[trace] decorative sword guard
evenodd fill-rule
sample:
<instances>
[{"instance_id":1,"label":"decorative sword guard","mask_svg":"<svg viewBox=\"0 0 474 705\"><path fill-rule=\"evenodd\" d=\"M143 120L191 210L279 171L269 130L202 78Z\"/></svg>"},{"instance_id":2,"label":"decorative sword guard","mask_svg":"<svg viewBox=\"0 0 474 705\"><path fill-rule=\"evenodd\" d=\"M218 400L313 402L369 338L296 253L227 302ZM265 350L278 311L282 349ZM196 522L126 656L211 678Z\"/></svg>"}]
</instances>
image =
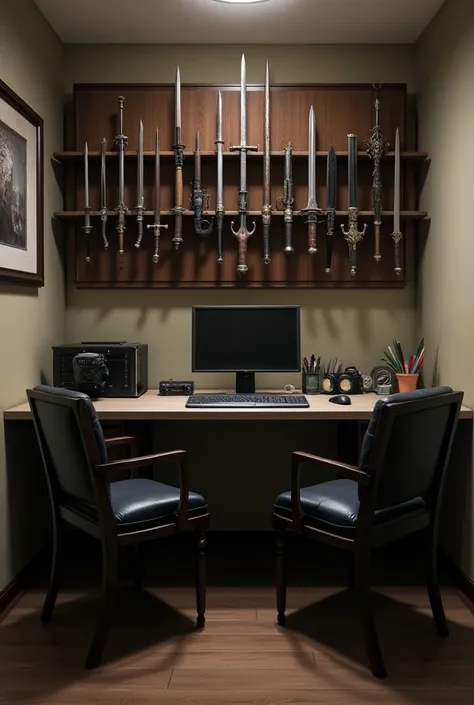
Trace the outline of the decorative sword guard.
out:
<instances>
[{"instance_id":1,"label":"decorative sword guard","mask_svg":"<svg viewBox=\"0 0 474 705\"><path fill-rule=\"evenodd\" d=\"M294 187L292 175L292 147L291 142L288 142L284 150L285 154L284 169L284 177L283 196L277 198L276 203L276 208L284 211L285 237L285 242L284 253L290 253L294 252L292 244L293 205L294 203Z\"/></svg>"},{"instance_id":2,"label":"decorative sword guard","mask_svg":"<svg viewBox=\"0 0 474 705\"><path fill-rule=\"evenodd\" d=\"M128 145L128 137L123 134L123 123L124 99L121 95L118 99L120 120L120 128L119 133L114 140L117 145L119 153L119 203L116 209L118 219L116 228L119 236L119 254L122 255L124 251L124 232L126 228L125 221L125 216L130 212L124 202L124 156L125 150Z\"/></svg>"},{"instance_id":3,"label":"decorative sword guard","mask_svg":"<svg viewBox=\"0 0 474 705\"><path fill-rule=\"evenodd\" d=\"M380 103L378 95L381 84L372 84L376 91L375 110L375 124L371 131L370 137L364 139L367 154L373 160L372 185L372 204L374 216L375 249L374 254L375 261L379 262L381 258L380 249L380 236L382 220L382 187L380 165L381 159L389 147L389 143L385 141L379 125L379 109Z\"/></svg>"},{"instance_id":4,"label":"decorative sword guard","mask_svg":"<svg viewBox=\"0 0 474 705\"><path fill-rule=\"evenodd\" d=\"M365 234L368 225L364 223L362 231L358 231L358 208L350 207L348 211L348 228L346 232L342 223L341 228L345 239L349 246L349 254L351 266L351 274L355 276L356 270L356 252L357 244L361 241Z\"/></svg>"}]
</instances>

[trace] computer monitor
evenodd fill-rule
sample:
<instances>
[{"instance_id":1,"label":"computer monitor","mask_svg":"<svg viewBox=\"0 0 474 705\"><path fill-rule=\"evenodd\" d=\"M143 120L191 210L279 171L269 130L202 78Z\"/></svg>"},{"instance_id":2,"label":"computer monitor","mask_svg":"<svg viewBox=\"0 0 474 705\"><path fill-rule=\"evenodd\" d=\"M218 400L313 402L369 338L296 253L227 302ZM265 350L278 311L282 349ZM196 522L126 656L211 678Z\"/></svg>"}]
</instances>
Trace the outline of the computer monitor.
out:
<instances>
[{"instance_id":1,"label":"computer monitor","mask_svg":"<svg viewBox=\"0 0 474 705\"><path fill-rule=\"evenodd\" d=\"M236 393L255 393L255 372L297 372L301 370L300 351L300 308L296 306L194 306L193 310L192 341L192 372L236 372Z\"/></svg>"}]
</instances>

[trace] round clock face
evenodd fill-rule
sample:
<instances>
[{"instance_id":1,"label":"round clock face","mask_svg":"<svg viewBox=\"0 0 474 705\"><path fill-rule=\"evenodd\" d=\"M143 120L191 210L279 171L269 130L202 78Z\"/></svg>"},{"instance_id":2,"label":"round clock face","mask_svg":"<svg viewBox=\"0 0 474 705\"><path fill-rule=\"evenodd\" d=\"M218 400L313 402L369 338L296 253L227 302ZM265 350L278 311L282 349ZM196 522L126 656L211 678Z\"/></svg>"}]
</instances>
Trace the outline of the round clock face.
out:
<instances>
[{"instance_id":1,"label":"round clock face","mask_svg":"<svg viewBox=\"0 0 474 705\"><path fill-rule=\"evenodd\" d=\"M378 386L387 385L391 385L391 393L396 393L398 390L398 382L394 371L387 365L379 365L372 370L371 375L373 382L374 389L376 390Z\"/></svg>"}]
</instances>

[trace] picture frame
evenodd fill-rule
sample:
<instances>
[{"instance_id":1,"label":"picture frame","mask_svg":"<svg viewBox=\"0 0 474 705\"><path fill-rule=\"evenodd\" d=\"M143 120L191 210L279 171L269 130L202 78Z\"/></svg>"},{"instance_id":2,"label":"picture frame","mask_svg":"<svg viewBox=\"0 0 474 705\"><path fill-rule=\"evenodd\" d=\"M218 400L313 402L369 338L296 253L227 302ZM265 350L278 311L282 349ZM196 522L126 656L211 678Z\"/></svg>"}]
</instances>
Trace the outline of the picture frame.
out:
<instances>
[{"instance_id":1,"label":"picture frame","mask_svg":"<svg viewBox=\"0 0 474 705\"><path fill-rule=\"evenodd\" d=\"M0 284L18 284L34 287L44 287L44 192L43 171L44 165L43 120L27 103L0 79Z\"/></svg>"}]
</instances>

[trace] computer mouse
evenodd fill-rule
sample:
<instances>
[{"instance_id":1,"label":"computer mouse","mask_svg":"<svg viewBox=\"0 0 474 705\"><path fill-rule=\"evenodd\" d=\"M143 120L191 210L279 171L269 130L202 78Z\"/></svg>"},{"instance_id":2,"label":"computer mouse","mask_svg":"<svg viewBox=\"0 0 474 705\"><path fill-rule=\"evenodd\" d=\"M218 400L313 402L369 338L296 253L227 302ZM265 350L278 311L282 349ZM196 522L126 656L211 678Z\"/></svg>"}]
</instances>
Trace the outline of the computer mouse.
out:
<instances>
[{"instance_id":1,"label":"computer mouse","mask_svg":"<svg viewBox=\"0 0 474 705\"><path fill-rule=\"evenodd\" d=\"M351 400L349 396L348 395L340 394L329 398L329 401L336 404L345 405L351 405Z\"/></svg>"}]
</instances>

